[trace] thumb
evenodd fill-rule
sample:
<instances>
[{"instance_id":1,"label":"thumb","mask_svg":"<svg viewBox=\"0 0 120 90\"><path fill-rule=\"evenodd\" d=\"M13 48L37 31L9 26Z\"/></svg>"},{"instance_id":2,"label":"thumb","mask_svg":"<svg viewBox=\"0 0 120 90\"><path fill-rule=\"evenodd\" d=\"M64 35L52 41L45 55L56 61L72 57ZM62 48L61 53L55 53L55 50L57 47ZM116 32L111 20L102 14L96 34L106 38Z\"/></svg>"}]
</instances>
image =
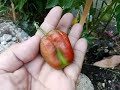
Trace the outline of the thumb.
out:
<instances>
[{"instance_id":1,"label":"thumb","mask_svg":"<svg viewBox=\"0 0 120 90\"><path fill-rule=\"evenodd\" d=\"M29 40L25 41L22 43L16 44L12 46L7 50L0 55L0 70L10 72L12 72L18 69L23 65L24 65L24 63L30 62L32 60L36 57L39 51L40 36L36 36L38 35L31 37Z\"/></svg>"}]
</instances>

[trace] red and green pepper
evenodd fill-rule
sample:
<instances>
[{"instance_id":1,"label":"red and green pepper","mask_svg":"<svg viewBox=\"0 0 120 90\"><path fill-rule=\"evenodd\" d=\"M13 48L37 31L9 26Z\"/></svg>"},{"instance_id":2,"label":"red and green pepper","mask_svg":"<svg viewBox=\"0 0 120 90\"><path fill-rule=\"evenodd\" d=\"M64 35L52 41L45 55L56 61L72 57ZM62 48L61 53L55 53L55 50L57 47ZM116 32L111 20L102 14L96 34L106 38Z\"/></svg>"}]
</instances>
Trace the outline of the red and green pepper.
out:
<instances>
[{"instance_id":1,"label":"red and green pepper","mask_svg":"<svg viewBox=\"0 0 120 90\"><path fill-rule=\"evenodd\" d=\"M67 34L61 31L57 30L52 30L54 31L51 31L41 39L40 47L41 53L41 54L46 61L53 67L57 69L60 69L65 67L71 63L73 62L74 55L73 50L68 37Z\"/></svg>"}]
</instances>

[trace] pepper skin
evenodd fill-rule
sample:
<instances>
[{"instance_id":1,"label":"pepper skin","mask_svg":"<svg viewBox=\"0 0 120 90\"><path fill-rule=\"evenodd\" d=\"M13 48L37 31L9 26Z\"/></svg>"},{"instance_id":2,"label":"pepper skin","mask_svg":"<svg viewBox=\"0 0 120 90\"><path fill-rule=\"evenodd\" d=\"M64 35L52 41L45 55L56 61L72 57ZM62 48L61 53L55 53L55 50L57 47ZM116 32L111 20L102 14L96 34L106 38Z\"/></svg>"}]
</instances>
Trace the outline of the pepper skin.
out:
<instances>
[{"instance_id":1,"label":"pepper skin","mask_svg":"<svg viewBox=\"0 0 120 90\"><path fill-rule=\"evenodd\" d=\"M74 55L73 50L68 37L67 34L61 31L57 30L52 30L54 31L51 31L44 36L41 40L40 47L41 55L42 55L46 62L48 62L49 65L56 69L61 69L65 67L71 63L73 62Z\"/></svg>"}]
</instances>

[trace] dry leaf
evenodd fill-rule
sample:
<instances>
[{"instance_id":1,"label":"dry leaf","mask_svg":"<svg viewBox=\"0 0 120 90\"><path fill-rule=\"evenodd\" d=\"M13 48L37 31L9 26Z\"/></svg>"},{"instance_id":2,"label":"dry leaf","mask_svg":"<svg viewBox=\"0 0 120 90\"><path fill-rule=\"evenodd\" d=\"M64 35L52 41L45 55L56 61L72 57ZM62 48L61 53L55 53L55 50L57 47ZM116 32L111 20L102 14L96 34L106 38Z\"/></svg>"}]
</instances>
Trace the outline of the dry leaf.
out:
<instances>
[{"instance_id":1,"label":"dry leaf","mask_svg":"<svg viewBox=\"0 0 120 90\"><path fill-rule=\"evenodd\" d=\"M94 63L95 66L106 68L113 68L118 65L120 64L120 55L116 55L109 57L105 58L102 60Z\"/></svg>"}]
</instances>

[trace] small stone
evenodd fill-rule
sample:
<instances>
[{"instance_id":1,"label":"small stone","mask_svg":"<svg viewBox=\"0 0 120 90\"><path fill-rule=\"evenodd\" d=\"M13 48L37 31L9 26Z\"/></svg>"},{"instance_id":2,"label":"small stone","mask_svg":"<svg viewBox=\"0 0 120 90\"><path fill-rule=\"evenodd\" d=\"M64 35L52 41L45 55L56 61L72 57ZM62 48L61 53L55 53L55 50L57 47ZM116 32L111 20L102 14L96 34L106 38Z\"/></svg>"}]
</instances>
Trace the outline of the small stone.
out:
<instances>
[{"instance_id":1,"label":"small stone","mask_svg":"<svg viewBox=\"0 0 120 90\"><path fill-rule=\"evenodd\" d=\"M116 48L115 50L114 48L114 52L117 52Z\"/></svg>"},{"instance_id":2,"label":"small stone","mask_svg":"<svg viewBox=\"0 0 120 90\"><path fill-rule=\"evenodd\" d=\"M22 29L20 28L17 29L18 32L22 32Z\"/></svg>"},{"instance_id":3,"label":"small stone","mask_svg":"<svg viewBox=\"0 0 120 90\"><path fill-rule=\"evenodd\" d=\"M102 86L105 87L105 83L102 83Z\"/></svg>"},{"instance_id":4,"label":"small stone","mask_svg":"<svg viewBox=\"0 0 120 90\"><path fill-rule=\"evenodd\" d=\"M13 22L12 22L7 23L11 25L9 26L14 26Z\"/></svg>"},{"instance_id":5,"label":"small stone","mask_svg":"<svg viewBox=\"0 0 120 90\"><path fill-rule=\"evenodd\" d=\"M0 23L3 23L5 21L2 19L0 19Z\"/></svg>"},{"instance_id":6,"label":"small stone","mask_svg":"<svg viewBox=\"0 0 120 90\"><path fill-rule=\"evenodd\" d=\"M4 48L1 44L0 47L0 54L4 49Z\"/></svg>"},{"instance_id":7,"label":"small stone","mask_svg":"<svg viewBox=\"0 0 120 90\"><path fill-rule=\"evenodd\" d=\"M108 80L109 83L111 83L111 80Z\"/></svg>"},{"instance_id":8,"label":"small stone","mask_svg":"<svg viewBox=\"0 0 120 90\"><path fill-rule=\"evenodd\" d=\"M113 47L115 45L113 43L109 42L108 45L109 47Z\"/></svg>"},{"instance_id":9,"label":"small stone","mask_svg":"<svg viewBox=\"0 0 120 90\"><path fill-rule=\"evenodd\" d=\"M17 39L18 38L14 37L13 36L12 41L16 41Z\"/></svg>"},{"instance_id":10,"label":"small stone","mask_svg":"<svg viewBox=\"0 0 120 90\"><path fill-rule=\"evenodd\" d=\"M94 87L92 83L89 78L85 75L84 74L80 74L79 78L78 78L76 86L76 90L94 90Z\"/></svg>"},{"instance_id":11,"label":"small stone","mask_svg":"<svg viewBox=\"0 0 120 90\"><path fill-rule=\"evenodd\" d=\"M5 23L1 23L0 26L0 28L3 28L5 25Z\"/></svg>"},{"instance_id":12,"label":"small stone","mask_svg":"<svg viewBox=\"0 0 120 90\"><path fill-rule=\"evenodd\" d=\"M3 27L2 28L4 32L8 32L9 31L10 33L9 28L9 27L10 26L6 25Z\"/></svg>"},{"instance_id":13,"label":"small stone","mask_svg":"<svg viewBox=\"0 0 120 90\"><path fill-rule=\"evenodd\" d=\"M107 49L109 47L107 46L105 47L103 47Z\"/></svg>"},{"instance_id":14,"label":"small stone","mask_svg":"<svg viewBox=\"0 0 120 90\"><path fill-rule=\"evenodd\" d=\"M6 41L2 41L1 43L2 45L6 45L8 43Z\"/></svg>"},{"instance_id":15,"label":"small stone","mask_svg":"<svg viewBox=\"0 0 120 90\"><path fill-rule=\"evenodd\" d=\"M104 49L104 52L107 53L110 51L108 49Z\"/></svg>"},{"instance_id":16,"label":"small stone","mask_svg":"<svg viewBox=\"0 0 120 90\"><path fill-rule=\"evenodd\" d=\"M110 56L112 53L112 51L109 51Z\"/></svg>"},{"instance_id":17,"label":"small stone","mask_svg":"<svg viewBox=\"0 0 120 90\"><path fill-rule=\"evenodd\" d=\"M17 34L13 31L11 31L11 34L14 36Z\"/></svg>"},{"instance_id":18,"label":"small stone","mask_svg":"<svg viewBox=\"0 0 120 90\"><path fill-rule=\"evenodd\" d=\"M24 37L28 37L28 34L26 32L22 31L21 33L21 37L24 38Z\"/></svg>"},{"instance_id":19,"label":"small stone","mask_svg":"<svg viewBox=\"0 0 120 90\"><path fill-rule=\"evenodd\" d=\"M4 46L6 47L4 48L7 48L16 43L14 42L10 42Z\"/></svg>"},{"instance_id":20,"label":"small stone","mask_svg":"<svg viewBox=\"0 0 120 90\"><path fill-rule=\"evenodd\" d=\"M4 34L1 39L1 42L6 41L6 42L11 40L12 39L12 35L8 34Z\"/></svg>"},{"instance_id":21,"label":"small stone","mask_svg":"<svg viewBox=\"0 0 120 90\"><path fill-rule=\"evenodd\" d=\"M32 37L28 36L28 40L29 39Z\"/></svg>"},{"instance_id":22,"label":"small stone","mask_svg":"<svg viewBox=\"0 0 120 90\"><path fill-rule=\"evenodd\" d=\"M22 39L26 40L29 38L25 37Z\"/></svg>"}]
</instances>

